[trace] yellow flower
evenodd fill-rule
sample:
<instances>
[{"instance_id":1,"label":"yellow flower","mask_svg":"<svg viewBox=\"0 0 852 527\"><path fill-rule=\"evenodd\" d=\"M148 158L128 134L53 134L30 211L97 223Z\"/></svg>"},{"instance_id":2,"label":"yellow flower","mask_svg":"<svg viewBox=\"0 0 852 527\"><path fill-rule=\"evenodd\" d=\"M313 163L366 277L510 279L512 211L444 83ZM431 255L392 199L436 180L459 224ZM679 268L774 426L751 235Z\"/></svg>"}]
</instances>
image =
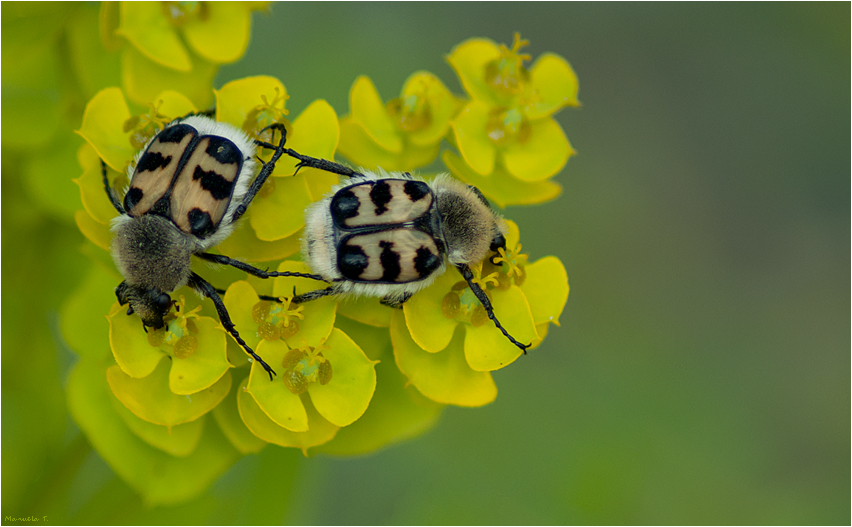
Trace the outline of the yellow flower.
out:
<instances>
[{"instance_id":1,"label":"yellow flower","mask_svg":"<svg viewBox=\"0 0 852 527\"><path fill-rule=\"evenodd\" d=\"M497 391L489 372L507 366L521 355L521 350L507 339L488 317L486 311L458 272L452 269L437 279L433 285L417 294L404 304L403 314L395 313L390 324L396 362L400 369L424 395L440 403L467 406L478 406L493 401ZM549 257L532 264L527 264L527 256L521 252L517 226L508 221L507 248L479 266L472 266L476 281L490 298L495 315L511 336L523 343L532 343L534 348L541 342L549 322L558 323L558 317L567 299L568 287L564 269L557 259Z\"/></svg>"},{"instance_id":2,"label":"yellow flower","mask_svg":"<svg viewBox=\"0 0 852 527\"><path fill-rule=\"evenodd\" d=\"M386 170L411 170L428 164L436 158L441 140L448 132L451 119L457 114L461 104L449 91L437 77L427 72L416 72L409 77L404 84L399 98L383 103L372 81L366 76L358 77L350 91L350 114L340 119L341 133L340 152L356 165L371 169L380 167Z\"/></svg>"},{"instance_id":3,"label":"yellow flower","mask_svg":"<svg viewBox=\"0 0 852 527\"><path fill-rule=\"evenodd\" d=\"M453 139L464 162L450 165L452 173L463 180L470 182L469 172L480 178L503 180L479 186L486 196L504 204L523 203L508 188L530 186L534 189L523 193L525 202L539 202L551 199L558 194L558 188L553 185L543 187L541 183L557 174L574 152L559 124L552 118L552 114L565 106L578 106L576 77L568 62L555 54L544 54L528 71L523 63L531 57L519 51L529 43L516 34L512 49L485 39L471 39L457 46L447 58L471 98L452 123Z\"/></svg>"}]
</instances>

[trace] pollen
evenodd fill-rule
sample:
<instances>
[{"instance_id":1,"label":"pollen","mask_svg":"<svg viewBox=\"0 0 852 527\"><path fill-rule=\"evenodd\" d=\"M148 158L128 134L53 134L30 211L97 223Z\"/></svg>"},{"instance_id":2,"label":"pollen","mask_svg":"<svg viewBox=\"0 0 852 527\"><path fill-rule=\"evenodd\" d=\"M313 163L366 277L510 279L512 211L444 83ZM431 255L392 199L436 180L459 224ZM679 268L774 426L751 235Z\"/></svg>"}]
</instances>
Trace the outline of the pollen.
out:
<instances>
[{"instance_id":1,"label":"pollen","mask_svg":"<svg viewBox=\"0 0 852 527\"><path fill-rule=\"evenodd\" d=\"M269 322L263 321L258 325L257 332L258 336L265 340L277 340L281 338L281 334L277 326Z\"/></svg>"},{"instance_id":2,"label":"pollen","mask_svg":"<svg viewBox=\"0 0 852 527\"><path fill-rule=\"evenodd\" d=\"M328 384L332 377L332 365L322 354L322 350L330 350L329 346L324 344L324 339L321 339L318 346L314 347L308 346L305 342L301 348L290 350L285 356L282 362L284 369L283 380L288 389L295 394L299 394L307 390L310 384L318 382L321 386Z\"/></svg>"},{"instance_id":3,"label":"pollen","mask_svg":"<svg viewBox=\"0 0 852 527\"><path fill-rule=\"evenodd\" d=\"M480 327L485 324L488 320L488 316L485 308L481 305L475 306L471 315L471 325L475 327Z\"/></svg>"},{"instance_id":4,"label":"pollen","mask_svg":"<svg viewBox=\"0 0 852 527\"><path fill-rule=\"evenodd\" d=\"M304 320L304 306L298 305L291 306L292 297L282 297L279 302L260 301L252 307L252 319L258 324L257 335L265 340L286 339L295 336L301 327L296 319Z\"/></svg>"},{"instance_id":5,"label":"pollen","mask_svg":"<svg viewBox=\"0 0 852 527\"><path fill-rule=\"evenodd\" d=\"M147 339L150 346L155 347L159 347L165 342L166 334L165 328L160 328L158 329L148 330L147 335Z\"/></svg>"},{"instance_id":6,"label":"pollen","mask_svg":"<svg viewBox=\"0 0 852 527\"><path fill-rule=\"evenodd\" d=\"M288 390L294 394L298 395L306 391L308 387L308 382L304 375L300 371L292 370L286 370L282 377L284 383Z\"/></svg>"},{"instance_id":7,"label":"pollen","mask_svg":"<svg viewBox=\"0 0 852 527\"><path fill-rule=\"evenodd\" d=\"M459 314L461 307L460 298L457 292L451 291L444 296L441 307L443 315L449 319L455 319Z\"/></svg>"},{"instance_id":8,"label":"pollen","mask_svg":"<svg viewBox=\"0 0 852 527\"><path fill-rule=\"evenodd\" d=\"M197 350L198 344L197 338L193 335L187 334L177 340L174 346L173 352L176 359L185 359L191 356Z\"/></svg>"}]
</instances>

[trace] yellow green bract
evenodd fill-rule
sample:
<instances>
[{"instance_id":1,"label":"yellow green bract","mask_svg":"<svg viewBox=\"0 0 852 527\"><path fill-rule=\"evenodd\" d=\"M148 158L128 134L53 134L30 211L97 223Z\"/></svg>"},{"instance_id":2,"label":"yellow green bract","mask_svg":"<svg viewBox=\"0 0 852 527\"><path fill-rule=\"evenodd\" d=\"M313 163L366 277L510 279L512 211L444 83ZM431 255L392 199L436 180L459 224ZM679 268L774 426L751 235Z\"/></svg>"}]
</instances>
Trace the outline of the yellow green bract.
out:
<instances>
[{"instance_id":1,"label":"yellow green bract","mask_svg":"<svg viewBox=\"0 0 852 527\"><path fill-rule=\"evenodd\" d=\"M288 149L331 161L338 152L355 166L410 172L439 160L453 176L476 187L499 207L536 204L557 198L562 188L552 180L574 152L553 114L567 106L578 106L576 77L567 61L553 54L542 54L528 70L519 34L510 47L475 38L458 45L447 57L466 93L456 96L434 74L418 70L405 80L397 98L384 102L368 76L356 78L349 95L349 113L341 118L325 100L315 100L299 112L289 111L287 87L277 78L263 75L234 80L213 91L210 84L219 64L236 61L247 47L252 4L168 2L155 4L104 3L98 10L88 5L65 13L75 25L68 38L75 71L87 101L60 159L76 159L79 171L63 180L80 201L73 214L77 227L93 243L87 249L95 265L60 311L64 339L82 358L70 378L67 395L72 415L110 466L152 503L177 503L197 494L241 455L259 452L269 444L337 455L359 455L419 435L434 425L445 405L476 407L492 403L499 393L491 372L508 366L523 354L497 328L460 274L452 267L397 310L381 304L379 298L327 297L303 304L293 303L293 296L329 287L329 283L303 278L262 279L231 269L209 272L242 339L277 372L273 380L224 329L212 305L185 288L170 293L175 302L161 329L143 328L140 319L115 301L114 287L122 280L110 259L111 223L118 214L104 192L101 159L106 165L109 184L119 192L126 188L136 154L172 120L215 106L215 119L241 128L250 138L277 145L282 133L269 125L284 125ZM298 260L306 206L324 198L341 179L334 174L296 166L296 160L284 155L232 234L213 251L278 271L311 273L309 266ZM470 270L491 301L495 315L514 338L534 351L561 316L570 289L564 265L553 255L532 260L524 253L517 225L507 220L506 247ZM36 92L55 82L56 71L40 71L27 81ZM57 162L34 165L34 173L50 179ZM47 58L37 45L19 51L29 57ZM274 151L259 147L257 157L266 163ZM88 62L79 58L95 51L102 54ZM17 78L20 68L12 63L8 75ZM40 131L20 135L38 142ZM59 127L44 116L47 129Z\"/></svg>"}]
</instances>

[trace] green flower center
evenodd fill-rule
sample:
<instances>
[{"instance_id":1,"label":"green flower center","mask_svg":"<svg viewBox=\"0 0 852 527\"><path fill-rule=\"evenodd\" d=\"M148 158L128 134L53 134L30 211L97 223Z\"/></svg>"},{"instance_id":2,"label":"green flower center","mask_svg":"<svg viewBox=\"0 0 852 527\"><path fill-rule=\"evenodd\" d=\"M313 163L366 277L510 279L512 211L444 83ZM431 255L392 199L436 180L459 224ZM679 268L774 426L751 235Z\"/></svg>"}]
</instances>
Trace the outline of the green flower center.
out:
<instances>
[{"instance_id":1,"label":"green flower center","mask_svg":"<svg viewBox=\"0 0 852 527\"><path fill-rule=\"evenodd\" d=\"M161 100L156 103L148 103L148 112L130 117L123 124L122 129L124 133L129 133L129 141L135 150L141 150L148 142L153 137L163 129L172 119L158 112L164 101Z\"/></svg>"},{"instance_id":2,"label":"green flower center","mask_svg":"<svg viewBox=\"0 0 852 527\"><path fill-rule=\"evenodd\" d=\"M487 312L466 281L460 281L453 285L450 292L442 298L442 313L446 318L468 323L476 327L481 326L487 322L488 318ZM482 278L482 266L471 267L474 277L473 281L484 291L490 301L492 297L488 291L489 283L499 287L499 273L493 272Z\"/></svg>"},{"instance_id":3,"label":"green flower center","mask_svg":"<svg viewBox=\"0 0 852 527\"><path fill-rule=\"evenodd\" d=\"M512 49L508 48L504 45L500 44L500 56L486 65L485 72L485 80L491 87L508 95L517 95L523 92L524 84L529 81L529 73L523 65L523 61L532 58L527 54L519 54L520 49L529 44L529 41L520 39L520 34L515 32Z\"/></svg>"},{"instance_id":4,"label":"green flower center","mask_svg":"<svg viewBox=\"0 0 852 527\"><path fill-rule=\"evenodd\" d=\"M275 130L266 128L271 125L278 123L284 124L289 138L292 133L292 124L284 117L290 113L285 107L285 103L290 97L276 86L274 96L271 103L265 95L260 96L262 102L248 112L242 127L250 136L256 139L275 144Z\"/></svg>"},{"instance_id":5,"label":"green flower center","mask_svg":"<svg viewBox=\"0 0 852 527\"><path fill-rule=\"evenodd\" d=\"M425 128L431 124L432 120L431 110L427 96L428 85L424 82L417 86L414 92L410 93L403 97L391 100L387 104L387 110L389 114L401 130L407 132L413 132Z\"/></svg>"},{"instance_id":6,"label":"green flower center","mask_svg":"<svg viewBox=\"0 0 852 527\"><path fill-rule=\"evenodd\" d=\"M164 327L147 331L147 337L149 345L159 348L177 359L185 359L193 355L198 347L198 341L196 336L199 332L197 325L193 319L198 318L197 314L201 309L200 305L187 313L185 309L185 298L182 294L179 301L174 304L175 310L164 317Z\"/></svg>"},{"instance_id":7,"label":"green flower center","mask_svg":"<svg viewBox=\"0 0 852 527\"><path fill-rule=\"evenodd\" d=\"M304 306L296 305L291 308L291 301L293 297L283 297L280 302L260 301L253 306L252 317L257 326L257 335L265 340L287 339L297 334L300 328L299 323L296 319L304 320Z\"/></svg>"},{"instance_id":8,"label":"green flower center","mask_svg":"<svg viewBox=\"0 0 852 527\"><path fill-rule=\"evenodd\" d=\"M329 346L325 345L325 339L321 339L318 346L312 347L305 345L300 348L291 350L286 354L282 362L284 369L282 378L288 390L297 395L306 391L311 383L319 382L321 386L329 383L332 377L332 365L322 354L322 350L330 350Z\"/></svg>"},{"instance_id":9,"label":"green flower center","mask_svg":"<svg viewBox=\"0 0 852 527\"><path fill-rule=\"evenodd\" d=\"M529 138L531 134L531 126L518 107L507 110L499 108L495 108L490 111L488 121L486 125L486 133L491 141L500 146L504 146L510 142L515 141L522 143L526 142Z\"/></svg>"},{"instance_id":10,"label":"green flower center","mask_svg":"<svg viewBox=\"0 0 852 527\"><path fill-rule=\"evenodd\" d=\"M170 22L177 27L181 26L189 20L193 18L204 21L208 18L209 14L206 2L190 1L167 1L162 3L162 7L165 15Z\"/></svg>"}]
</instances>

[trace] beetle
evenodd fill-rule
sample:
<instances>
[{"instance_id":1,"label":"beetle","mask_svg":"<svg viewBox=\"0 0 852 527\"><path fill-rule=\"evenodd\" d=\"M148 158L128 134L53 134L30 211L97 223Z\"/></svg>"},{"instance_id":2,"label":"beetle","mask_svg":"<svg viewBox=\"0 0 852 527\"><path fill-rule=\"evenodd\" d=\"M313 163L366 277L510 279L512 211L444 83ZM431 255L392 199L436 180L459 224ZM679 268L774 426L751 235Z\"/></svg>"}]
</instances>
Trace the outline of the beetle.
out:
<instances>
[{"instance_id":1,"label":"beetle","mask_svg":"<svg viewBox=\"0 0 852 527\"><path fill-rule=\"evenodd\" d=\"M348 181L335 186L325 197L307 208L302 249L303 260L324 280L332 283L329 287L294 296L293 302L304 302L331 295L380 297L383 304L398 308L414 294L426 288L451 265L458 270L495 325L506 338L525 353L530 344L522 344L510 335L495 316L491 302L483 289L475 281L470 266L483 261L490 253L506 247L505 224L478 189L443 174L429 183L404 172L358 171L337 163L300 154L288 148L284 152L299 161L297 167L316 168L347 177Z\"/></svg>"},{"instance_id":2,"label":"beetle","mask_svg":"<svg viewBox=\"0 0 852 527\"><path fill-rule=\"evenodd\" d=\"M293 276L321 279L318 275L286 272L268 272L226 256L207 252L230 235L237 221L243 215L285 151L286 129L280 123L267 127L282 133L279 145L251 140L242 130L200 114L191 114L171 122L149 140L128 168L129 186L122 200L108 182L106 162L101 161L103 181L108 198L119 214L112 222L111 230L115 235L111 244L112 257L124 280L114 289L120 305L129 305L127 315L138 314L145 328L163 328L165 317L174 303L169 293L185 285L213 301L223 327L252 358L260 363L272 379L275 371L245 343L237 331L216 288L191 270L191 255L216 264L228 265L262 278ZM275 151L268 163L258 159L262 168L253 179L257 166L255 159L258 145Z\"/></svg>"}]
</instances>

